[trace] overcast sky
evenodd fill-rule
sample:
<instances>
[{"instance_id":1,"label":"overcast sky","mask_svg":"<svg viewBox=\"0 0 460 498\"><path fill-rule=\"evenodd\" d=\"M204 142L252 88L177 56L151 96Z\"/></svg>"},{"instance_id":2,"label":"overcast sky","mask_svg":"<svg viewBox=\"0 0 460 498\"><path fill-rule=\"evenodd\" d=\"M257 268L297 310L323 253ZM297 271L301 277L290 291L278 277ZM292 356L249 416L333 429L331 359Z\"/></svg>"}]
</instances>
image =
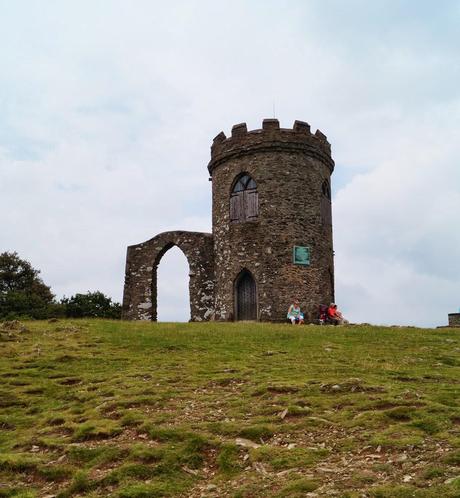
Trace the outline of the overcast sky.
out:
<instances>
[{"instance_id":1,"label":"overcast sky","mask_svg":"<svg viewBox=\"0 0 460 498\"><path fill-rule=\"evenodd\" d=\"M211 191L206 168L212 138L222 130L228 135L233 124L246 121L249 129L259 128L263 118L276 116L284 127L291 127L296 118L327 134L337 166L332 178L336 284L336 300L350 321L428 326L447 324L447 314L460 308L460 2L456 0L243 0L156 1L148 0L0 0L0 250L15 251L42 271L42 277L58 297L97 289L121 301L126 247L170 229L211 231ZM159 316L160 320L188 320L187 262L179 249L171 249L160 263Z\"/></svg>"}]
</instances>

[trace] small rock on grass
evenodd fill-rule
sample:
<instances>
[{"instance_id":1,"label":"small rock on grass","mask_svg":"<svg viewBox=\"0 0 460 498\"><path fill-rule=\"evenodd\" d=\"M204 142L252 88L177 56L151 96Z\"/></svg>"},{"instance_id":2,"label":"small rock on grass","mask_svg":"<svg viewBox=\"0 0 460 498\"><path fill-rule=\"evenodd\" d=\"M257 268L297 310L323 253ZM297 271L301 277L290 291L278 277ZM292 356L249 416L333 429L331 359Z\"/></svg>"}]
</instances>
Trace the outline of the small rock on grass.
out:
<instances>
[{"instance_id":1,"label":"small rock on grass","mask_svg":"<svg viewBox=\"0 0 460 498\"><path fill-rule=\"evenodd\" d=\"M235 440L235 444L238 446L240 446L248 448L258 448L262 445L257 444L250 440L242 438L236 438Z\"/></svg>"},{"instance_id":2,"label":"small rock on grass","mask_svg":"<svg viewBox=\"0 0 460 498\"><path fill-rule=\"evenodd\" d=\"M268 473L265 467L262 463L258 462L254 462L253 465L254 469L259 473L263 474L264 475L268 475Z\"/></svg>"},{"instance_id":3,"label":"small rock on grass","mask_svg":"<svg viewBox=\"0 0 460 498\"><path fill-rule=\"evenodd\" d=\"M278 415L282 420L286 417L288 413L288 409L286 407L286 409L279 413Z\"/></svg>"},{"instance_id":4,"label":"small rock on grass","mask_svg":"<svg viewBox=\"0 0 460 498\"><path fill-rule=\"evenodd\" d=\"M281 477L290 473L297 472L299 471L299 468L295 467L293 468L288 469L278 472L276 475L279 477Z\"/></svg>"},{"instance_id":5,"label":"small rock on grass","mask_svg":"<svg viewBox=\"0 0 460 498\"><path fill-rule=\"evenodd\" d=\"M190 468L184 465L182 468L184 471L188 473L197 476L195 475L199 475L199 471Z\"/></svg>"}]
</instances>

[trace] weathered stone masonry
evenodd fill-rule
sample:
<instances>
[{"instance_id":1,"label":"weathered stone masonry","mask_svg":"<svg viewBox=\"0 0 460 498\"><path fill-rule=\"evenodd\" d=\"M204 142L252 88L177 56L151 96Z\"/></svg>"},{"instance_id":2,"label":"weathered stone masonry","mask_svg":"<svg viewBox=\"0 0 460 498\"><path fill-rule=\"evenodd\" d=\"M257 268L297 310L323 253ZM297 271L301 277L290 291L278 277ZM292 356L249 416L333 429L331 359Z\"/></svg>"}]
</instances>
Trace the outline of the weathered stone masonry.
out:
<instances>
[{"instance_id":1,"label":"weathered stone masonry","mask_svg":"<svg viewBox=\"0 0 460 498\"><path fill-rule=\"evenodd\" d=\"M459 327L460 329L460 313L450 313L452 314L448 314L448 322L450 327Z\"/></svg>"},{"instance_id":2,"label":"weathered stone masonry","mask_svg":"<svg viewBox=\"0 0 460 498\"><path fill-rule=\"evenodd\" d=\"M318 304L334 301L334 276L330 190L330 176L334 168L327 139L321 132L311 133L308 123L296 121L292 129L280 129L278 120L266 119L261 130L248 131L245 124L235 125L229 138L222 133L216 136L211 147L211 159L208 167L212 180L212 234L185 232L165 232L146 242L128 248L123 306L123 318L156 320L156 268L163 254L175 244L182 249L190 264L190 286L191 320L231 320L239 318L238 300L246 299L245 289L240 289L243 274L255 290L254 318L266 321L284 320L287 308L294 298L298 298L308 320L316 319ZM257 188L250 191L257 203L247 222L231 221L230 198L240 176L253 179ZM293 246L307 247L310 252L310 264L304 266L293 264Z\"/></svg>"},{"instance_id":3,"label":"weathered stone masonry","mask_svg":"<svg viewBox=\"0 0 460 498\"><path fill-rule=\"evenodd\" d=\"M143 243L128 247L125 277L125 284L123 300L123 319L157 320L157 267L162 257L168 249L174 246L179 247L184 253L189 263L189 284L191 319L195 321L209 320L212 316L214 307L214 271L213 240L211 234L194 232L178 231L162 233Z\"/></svg>"}]
</instances>

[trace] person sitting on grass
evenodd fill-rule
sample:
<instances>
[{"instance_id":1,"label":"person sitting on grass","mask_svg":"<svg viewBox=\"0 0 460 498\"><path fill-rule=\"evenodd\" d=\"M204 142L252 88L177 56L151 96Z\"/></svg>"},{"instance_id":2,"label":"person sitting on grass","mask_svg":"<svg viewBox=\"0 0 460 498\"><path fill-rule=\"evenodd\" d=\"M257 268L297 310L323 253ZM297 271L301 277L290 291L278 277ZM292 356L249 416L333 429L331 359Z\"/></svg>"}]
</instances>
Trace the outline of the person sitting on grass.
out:
<instances>
[{"instance_id":1,"label":"person sitting on grass","mask_svg":"<svg viewBox=\"0 0 460 498\"><path fill-rule=\"evenodd\" d=\"M348 323L348 321L344 319L344 318L341 312L337 309L337 305L335 303L331 303L329 307L327 312L329 320L332 324L337 325L341 325L347 323Z\"/></svg>"},{"instance_id":2,"label":"person sitting on grass","mask_svg":"<svg viewBox=\"0 0 460 498\"><path fill-rule=\"evenodd\" d=\"M328 306L324 304L321 304L319 307L319 324L322 325L329 323Z\"/></svg>"},{"instance_id":3,"label":"person sitting on grass","mask_svg":"<svg viewBox=\"0 0 460 498\"><path fill-rule=\"evenodd\" d=\"M288 310L287 317L291 322L293 325L298 324L303 324L304 322L304 316L300 309L299 302L298 300L294 300L293 304L291 304Z\"/></svg>"}]
</instances>

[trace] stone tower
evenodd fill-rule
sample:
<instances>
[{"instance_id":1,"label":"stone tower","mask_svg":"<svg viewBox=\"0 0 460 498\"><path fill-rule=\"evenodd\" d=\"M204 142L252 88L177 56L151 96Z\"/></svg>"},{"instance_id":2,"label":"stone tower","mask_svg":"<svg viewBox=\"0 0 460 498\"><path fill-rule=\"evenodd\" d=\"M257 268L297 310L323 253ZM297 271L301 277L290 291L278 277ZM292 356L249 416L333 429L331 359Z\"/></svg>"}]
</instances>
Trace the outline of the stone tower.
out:
<instances>
[{"instance_id":1,"label":"stone tower","mask_svg":"<svg viewBox=\"0 0 460 498\"><path fill-rule=\"evenodd\" d=\"M285 321L288 305L297 298L308 322L317 318L319 304L334 301L334 276L330 179L334 166L328 141L319 130L313 135L307 122L296 121L292 129L282 129L277 119L264 119L262 129L248 131L245 123L234 126L230 137L221 132L213 141L208 169L212 179L212 234L188 232L165 232L146 242L128 248L123 306L123 317L127 319L145 319L156 320L156 268L163 254L175 244L182 249L190 264L190 284L191 320L246 320Z\"/></svg>"},{"instance_id":2,"label":"stone tower","mask_svg":"<svg viewBox=\"0 0 460 498\"><path fill-rule=\"evenodd\" d=\"M265 119L261 130L248 131L245 124L235 125L229 138L222 133L215 138L211 150L211 159L208 168L212 176L213 194L213 229L215 260L215 305L217 319L230 319L251 316L260 320L285 320L287 308L294 298L298 298L309 319L316 318L318 305L333 301L333 256L330 187L330 176L334 167L330 152L330 145L321 131L312 136L308 123L295 121L293 129L280 129L278 119ZM247 176L253 180L253 189L247 189L241 193L235 192L238 179ZM244 294L251 294L251 286L255 291L253 311L245 310L238 301L247 299ZM296 264L293 259L296 249L304 259Z\"/></svg>"}]
</instances>

